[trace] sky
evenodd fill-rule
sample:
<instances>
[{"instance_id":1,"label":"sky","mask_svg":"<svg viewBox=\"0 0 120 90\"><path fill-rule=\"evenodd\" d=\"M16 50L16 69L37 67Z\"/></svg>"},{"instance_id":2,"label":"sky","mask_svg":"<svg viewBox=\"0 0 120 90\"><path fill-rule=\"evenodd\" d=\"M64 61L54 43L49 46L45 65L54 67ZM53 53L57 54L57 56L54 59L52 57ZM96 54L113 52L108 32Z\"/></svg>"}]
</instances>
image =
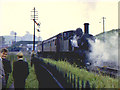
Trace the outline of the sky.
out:
<instances>
[{"instance_id":1,"label":"sky","mask_svg":"<svg viewBox=\"0 0 120 90\"><path fill-rule=\"evenodd\" d=\"M95 35L100 33L103 32L103 21L102 17L105 17L105 31L108 31L114 29L118 29L118 1L120 0L90 0L92 1L88 0L0 0L0 36L6 35L10 35L11 30L12 31L15 31L17 34L17 36L24 36L26 33L26 31L31 32L29 33L33 34L34 28L34 23L32 19L31 15L33 15L33 8L35 7L38 12L38 20L36 20L36 21L41 23L40 28L37 26L36 24L36 28L37 29L39 28L40 29L40 33L36 31L36 36L38 36L40 35L43 40L47 39L62 32L70 30L75 30L80 27L84 32L84 23L88 23L90 24L89 29L90 30L89 33Z\"/></svg>"}]
</instances>

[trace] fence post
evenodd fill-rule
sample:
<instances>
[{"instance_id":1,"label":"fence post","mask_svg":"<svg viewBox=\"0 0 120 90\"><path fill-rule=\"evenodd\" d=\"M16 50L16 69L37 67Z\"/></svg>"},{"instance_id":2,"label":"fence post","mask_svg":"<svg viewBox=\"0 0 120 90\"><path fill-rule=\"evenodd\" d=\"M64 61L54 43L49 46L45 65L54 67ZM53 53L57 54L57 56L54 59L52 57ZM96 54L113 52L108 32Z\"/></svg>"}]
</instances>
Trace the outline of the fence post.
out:
<instances>
[{"instance_id":1,"label":"fence post","mask_svg":"<svg viewBox=\"0 0 120 90\"><path fill-rule=\"evenodd\" d=\"M74 88L76 88L76 77L74 73Z\"/></svg>"},{"instance_id":2,"label":"fence post","mask_svg":"<svg viewBox=\"0 0 120 90\"><path fill-rule=\"evenodd\" d=\"M87 80L85 88L90 88L89 80L88 82Z\"/></svg>"},{"instance_id":3,"label":"fence post","mask_svg":"<svg viewBox=\"0 0 120 90\"><path fill-rule=\"evenodd\" d=\"M71 85L73 81L72 80L72 72L71 75Z\"/></svg>"},{"instance_id":4,"label":"fence post","mask_svg":"<svg viewBox=\"0 0 120 90\"><path fill-rule=\"evenodd\" d=\"M84 81L82 79L82 90L84 87Z\"/></svg>"},{"instance_id":5,"label":"fence post","mask_svg":"<svg viewBox=\"0 0 120 90\"><path fill-rule=\"evenodd\" d=\"M77 79L77 87L78 89L76 90L79 90L79 76Z\"/></svg>"},{"instance_id":6,"label":"fence post","mask_svg":"<svg viewBox=\"0 0 120 90\"><path fill-rule=\"evenodd\" d=\"M70 70L69 72L69 83L70 81Z\"/></svg>"},{"instance_id":7,"label":"fence post","mask_svg":"<svg viewBox=\"0 0 120 90\"><path fill-rule=\"evenodd\" d=\"M65 78L67 78L67 73L65 73Z\"/></svg>"}]
</instances>

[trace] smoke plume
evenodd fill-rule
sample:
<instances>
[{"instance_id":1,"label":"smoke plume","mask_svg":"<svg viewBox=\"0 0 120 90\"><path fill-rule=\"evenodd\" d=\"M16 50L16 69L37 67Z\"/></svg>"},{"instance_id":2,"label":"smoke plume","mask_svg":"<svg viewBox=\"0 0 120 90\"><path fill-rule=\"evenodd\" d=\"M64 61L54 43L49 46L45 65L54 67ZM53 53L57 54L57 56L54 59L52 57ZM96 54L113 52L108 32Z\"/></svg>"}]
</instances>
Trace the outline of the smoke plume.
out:
<instances>
[{"instance_id":1,"label":"smoke plume","mask_svg":"<svg viewBox=\"0 0 120 90\"><path fill-rule=\"evenodd\" d=\"M112 68L116 68L118 65L118 34L116 31L114 34L108 37L105 37L104 41L97 39L96 40L94 44L93 42L89 40L90 43L92 47L91 46L92 51L89 55L89 59L92 61L93 65L98 66L107 66Z\"/></svg>"}]
</instances>

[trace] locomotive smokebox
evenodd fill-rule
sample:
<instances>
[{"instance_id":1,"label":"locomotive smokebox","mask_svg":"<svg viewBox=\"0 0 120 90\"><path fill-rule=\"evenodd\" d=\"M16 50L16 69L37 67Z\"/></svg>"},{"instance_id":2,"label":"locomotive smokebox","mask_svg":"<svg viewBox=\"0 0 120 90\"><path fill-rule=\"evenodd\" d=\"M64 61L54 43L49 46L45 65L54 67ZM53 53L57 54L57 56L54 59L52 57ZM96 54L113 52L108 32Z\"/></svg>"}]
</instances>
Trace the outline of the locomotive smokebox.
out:
<instances>
[{"instance_id":1,"label":"locomotive smokebox","mask_svg":"<svg viewBox=\"0 0 120 90\"><path fill-rule=\"evenodd\" d=\"M84 34L89 34L89 23L84 23Z\"/></svg>"}]
</instances>

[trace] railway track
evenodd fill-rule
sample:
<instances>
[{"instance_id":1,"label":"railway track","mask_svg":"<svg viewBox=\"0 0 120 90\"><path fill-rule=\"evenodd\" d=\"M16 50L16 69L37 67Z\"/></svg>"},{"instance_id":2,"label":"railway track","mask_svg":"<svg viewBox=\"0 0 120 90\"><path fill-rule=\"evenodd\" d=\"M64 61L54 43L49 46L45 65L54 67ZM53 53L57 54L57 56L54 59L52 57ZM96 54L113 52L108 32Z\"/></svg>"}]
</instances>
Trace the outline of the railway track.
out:
<instances>
[{"instance_id":1,"label":"railway track","mask_svg":"<svg viewBox=\"0 0 120 90\"><path fill-rule=\"evenodd\" d=\"M106 66L96 66L92 65L89 63L86 64L86 66L82 66L84 65L78 63L78 59L76 63L76 64L80 69L83 68L88 70L89 71L95 72L99 73L103 75L108 75L108 76L116 78L116 77L120 77L120 73L118 68L120 67L118 67L114 68ZM72 60L68 60L66 61L70 62L71 64L73 64L73 61L72 63L71 63L72 62L70 61Z\"/></svg>"},{"instance_id":2,"label":"railway track","mask_svg":"<svg viewBox=\"0 0 120 90\"><path fill-rule=\"evenodd\" d=\"M107 75L114 78L119 77L120 77L119 70L117 69L105 66L101 67L102 66L91 66L93 67L89 67L88 71L96 72L96 73L104 75L103 76Z\"/></svg>"},{"instance_id":3,"label":"railway track","mask_svg":"<svg viewBox=\"0 0 120 90\"><path fill-rule=\"evenodd\" d=\"M97 66L97 67L102 74L105 75L109 75L110 77L114 77L115 78L119 76L118 73L119 70L114 68L107 67L103 67Z\"/></svg>"}]
</instances>

